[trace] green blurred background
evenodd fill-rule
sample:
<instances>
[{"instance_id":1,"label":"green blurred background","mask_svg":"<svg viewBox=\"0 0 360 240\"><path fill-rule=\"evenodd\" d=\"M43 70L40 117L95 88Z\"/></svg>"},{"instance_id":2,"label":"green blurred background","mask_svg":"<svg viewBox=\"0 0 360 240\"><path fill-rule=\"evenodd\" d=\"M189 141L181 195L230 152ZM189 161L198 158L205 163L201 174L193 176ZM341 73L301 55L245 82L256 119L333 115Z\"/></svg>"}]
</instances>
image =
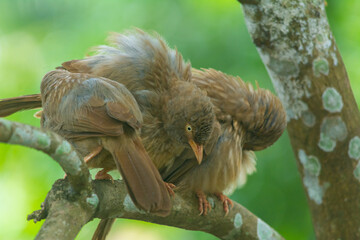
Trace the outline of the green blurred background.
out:
<instances>
[{"instance_id":1,"label":"green blurred background","mask_svg":"<svg viewBox=\"0 0 360 240\"><path fill-rule=\"evenodd\" d=\"M93 0L63 1L39 0L0 0L0 98L10 97L27 94L38 93L41 80L43 75L65 61L83 57L91 46L103 44L108 32L121 32L134 26L147 30L154 30L160 33L172 46L176 46L186 59L190 59L194 67L214 68L227 73L241 76L244 80L254 83L256 79L262 87L273 90L271 82L247 32L240 4L234 0L176 0L172 1L160 0L120 0L97 1ZM287 239L314 239L309 210L287 134L285 133L274 146L257 154L258 161L257 172L249 177L247 185L233 194L231 198L242 204L277 230ZM53 182L64 174L59 166L45 154L28 148L0 144L0 239L33 239L42 223L26 222L26 215L39 208ZM347 68L356 99L360 101L360 83L355 80L360 78L360 14L360 2L355 0L338 1L328 0L327 12L330 23ZM212 235L135 221L125 220L117 220L108 239L215 239ZM36 110L18 113L8 118L12 120L39 126L39 121L32 117ZM90 239L99 220L94 220L83 228L77 239Z\"/></svg>"}]
</instances>

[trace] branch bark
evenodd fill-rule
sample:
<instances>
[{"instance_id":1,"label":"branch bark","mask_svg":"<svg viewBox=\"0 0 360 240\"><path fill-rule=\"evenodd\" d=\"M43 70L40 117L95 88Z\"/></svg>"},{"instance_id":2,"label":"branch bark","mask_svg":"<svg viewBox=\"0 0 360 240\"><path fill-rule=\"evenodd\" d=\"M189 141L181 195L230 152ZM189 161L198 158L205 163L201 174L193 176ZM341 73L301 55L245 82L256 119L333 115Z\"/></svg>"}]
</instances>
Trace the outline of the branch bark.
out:
<instances>
[{"instance_id":1,"label":"branch bark","mask_svg":"<svg viewBox=\"0 0 360 240\"><path fill-rule=\"evenodd\" d=\"M278 233L260 219L236 202L228 215L224 216L222 203L215 198L207 197L213 209L207 216L198 216L198 202L194 194L179 191L175 196L171 213L168 217L159 217L137 209L127 192L125 184L121 181L112 182L104 180L91 181L89 172L84 162L80 159L69 143L55 133L22 124L0 119L0 142L15 144L31 147L42 151L53 157L62 167L68 176L65 180L58 180L53 186L46 198L41 210L37 210L28 216L28 220L32 219L36 222L46 218L46 220L35 239L74 239L83 225L95 218L123 218L139 220L191 230L202 231L212 234L222 239L240 239L244 240L267 239L283 239Z\"/></svg>"},{"instance_id":2,"label":"branch bark","mask_svg":"<svg viewBox=\"0 0 360 240\"><path fill-rule=\"evenodd\" d=\"M349 82L345 68L327 20L324 4L323 0L295 0L291 1L283 0L252 1L248 0L239 0L242 4L247 28L272 80L273 84L287 111L288 119L288 130L292 146L297 158L298 168L303 179L303 185L306 190L317 239L360 239L360 232L358 227L360 223L360 159L360 115Z\"/></svg>"},{"instance_id":3,"label":"branch bark","mask_svg":"<svg viewBox=\"0 0 360 240\"><path fill-rule=\"evenodd\" d=\"M4 119L0 119L0 142L4 142L10 144L22 145L42 151L52 157L61 166L68 177L74 190L78 192L85 190L91 195L91 180L89 171L84 162L78 156L76 152L71 145L71 144L58 135L53 132L39 129L38 128L27 125L9 121Z\"/></svg>"},{"instance_id":4,"label":"branch bark","mask_svg":"<svg viewBox=\"0 0 360 240\"><path fill-rule=\"evenodd\" d=\"M99 201L97 195L93 192L89 170L85 164L78 156L76 152L68 142L58 135L50 131L42 130L31 126L13 122L4 119L0 119L0 142L4 142L10 144L15 144L30 147L42 151L51 156L63 169L67 175L68 183L66 190L61 191L66 193L66 201L62 200L51 202L49 207L43 206L43 209L35 212L28 217L30 219L38 219L47 218L36 238L37 239L74 239L77 234L80 230L82 226L90 220L95 211ZM48 208L48 212L43 210Z\"/></svg>"},{"instance_id":5,"label":"branch bark","mask_svg":"<svg viewBox=\"0 0 360 240\"><path fill-rule=\"evenodd\" d=\"M224 216L222 203L215 198L208 197L213 209L207 216L198 216L198 202L194 194L186 193L177 193L172 201L173 207L170 215L166 217L161 217L150 214L136 208L126 190L126 187L123 181L116 181L112 183L106 180L94 180L92 184L96 195L99 197L99 205L93 216L89 218L88 212L69 200L67 191L69 184L67 180L58 180L54 185L46 198L44 206L42 210L29 215L29 219L34 219L38 221L47 217L47 219L52 215L57 218L68 219L69 223L65 225L71 225L74 221L71 217L76 211L76 223L81 226L94 218L106 219L107 218L121 218L138 220L187 229L206 232L216 236L221 239L240 239L244 240L267 239L284 239L265 223L238 203L234 203L234 206L228 215ZM58 239L73 239L74 235L69 235ZM61 223L56 223L61 226Z\"/></svg>"}]
</instances>

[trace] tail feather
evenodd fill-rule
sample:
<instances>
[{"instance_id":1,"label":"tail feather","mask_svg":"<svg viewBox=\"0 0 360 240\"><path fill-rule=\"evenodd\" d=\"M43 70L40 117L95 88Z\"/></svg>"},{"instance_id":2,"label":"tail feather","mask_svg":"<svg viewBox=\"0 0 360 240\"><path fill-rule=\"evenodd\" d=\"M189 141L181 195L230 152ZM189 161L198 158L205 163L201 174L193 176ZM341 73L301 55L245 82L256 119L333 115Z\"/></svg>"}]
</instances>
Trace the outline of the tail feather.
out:
<instances>
[{"instance_id":1,"label":"tail feather","mask_svg":"<svg viewBox=\"0 0 360 240\"><path fill-rule=\"evenodd\" d=\"M166 216L170 214L171 206L170 197L166 187L158 171L148 155L139 138L136 138L128 141L120 147L118 147L112 152L116 161L116 164L127 186L129 194L135 205L139 208L160 216Z\"/></svg>"},{"instance_id":2,"label":"tail feather","mask_svg":"<svg viewBox=\"0 0 360 240\"><path fill-rule=\"evenodd\" d=\"M106 219L102 219L99 224L92 238L92 240L105 240L106 238L106 237L110 231L113 224L115 220L114 218L110 218Z\"/></svg>"},{"instance_id":3,"label":"tail feather","mask_svg":"<svg viewBox=\"0 0 360 240\"><path fill-rule=\"evenodd\" d=\"M10 115L19 111L37 108L40 108L42 105L41 99L41 95L39 94L34 94L32 95L28 95L17 97L4 99L0 100L0 117L5 117Z\"/></svg>"}]
</instances>

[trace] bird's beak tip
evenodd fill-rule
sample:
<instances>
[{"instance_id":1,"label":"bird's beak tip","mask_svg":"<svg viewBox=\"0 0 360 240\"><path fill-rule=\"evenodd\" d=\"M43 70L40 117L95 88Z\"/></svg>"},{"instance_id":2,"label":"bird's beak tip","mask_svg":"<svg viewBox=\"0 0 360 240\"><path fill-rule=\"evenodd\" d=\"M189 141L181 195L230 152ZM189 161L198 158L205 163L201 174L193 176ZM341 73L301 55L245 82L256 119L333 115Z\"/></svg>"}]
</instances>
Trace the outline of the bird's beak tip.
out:
<instances>
[{"instance_id":1,"label":"bird's beak tip","mask_svg":"<svg viewBox=\"0 0 360 240\"><path fill-rule=\"evenodd\" d=\"M199 145L194 141L191 139L190 138L189 143L192 149L193 150L197 160L198 164L200 165L203 159L203 145Z\"/></svg>"}]
</instances>

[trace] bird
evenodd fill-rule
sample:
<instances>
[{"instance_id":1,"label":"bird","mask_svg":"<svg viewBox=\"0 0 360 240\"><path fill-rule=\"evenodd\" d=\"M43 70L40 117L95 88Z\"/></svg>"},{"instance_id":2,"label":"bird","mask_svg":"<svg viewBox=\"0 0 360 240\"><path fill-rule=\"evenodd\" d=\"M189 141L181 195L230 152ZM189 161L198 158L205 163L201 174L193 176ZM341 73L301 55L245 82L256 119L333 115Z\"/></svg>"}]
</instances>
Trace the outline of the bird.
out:
<instances>
[{"instance_id":1,"label":"bird","mask_svg":"<svg viewBox=\"0 0 360 240\"><path fill-rule=\"evenodd\" d=\"M200 214L206 215L212 208L206 198L206 194L215 194L223 204L225 216L233 205L232 201L223 193L231 194L236 188L245 184L247 176L256 170L256 160L254 152L264 149L272 145L282 134L286 127L286 114L280 99L269 91L261 88L254 89L252 85L243 81L238 77L231 76L212 69L192 69L192 81L200 88L206 91L214 106L218 133L214 137L215 144L212 144L200 165L196 164L190 155L181 156L177 158L171 168L161 172L163 179L176 185L178 190L197 192Z\"/></svg>"},{"instance_id":2,"label":"bird","mask_svg":"<svg viewBox=\"0 0 360 240\"><path fill-rule=\"evenodd\" d=\"M140 30L126 34L113 34L109 39L111 46L101 46L97 48L97 54L88 58L66 62L61 65L66 69L75 72L86 72L105 77L123 83L131 92L139 104L144 120L141 136L146 149L165 181L174 184L179 189L195 192L199 200L199 208L200 214L206 214L210 206L206 198L206 193L214 193L223 203L224 210L227 214L232 201L222 192L230 193L239 185L243 185L246 181L246 176L255 170L255 155L253 151L261 150L273 144L281 135L286 127L286 115L280 100L268 90L260 89L255 90L251 84L247 84L240 79L212 69L204 70L190 69L190 64L183 63L181 54L169 48L164 40L158 35L152 36ZM188 164L182 164L187 159Z\"/></svg>"},{"instance_id":3,"label":"bird","mask_svg":"<svg viewBox=\"0 0 360 240\"><path fill-rule=\"evenodd\" d=\"M137 207L160 216L170 215L171 203L167 187L163 181L158 171L148 155L141 141L139 134L142 122L142 115L134 98L124 85L108 79L85 73L72 73L65 70L54 70L45 75L41 84L41 98L43 110L41 117L41 127L51 130L66 138L84 158L89 168L104 168L95 176L107 179L111 177L107 172L116 168L120 171L132 200ZM105 232L98 232L98 239L104 239L110 228L106 228ZM103 220L111 228L114 218Z\"/></svg>"},{"instance_id":4,"label":"bird","mask_svg":"<svg viewBox=\"0 0 360 240\"><path fill-rule=\"evenodd\" d=\"M201 164L203 157L204 147L207 148L209 138L213 133L215 117L212 104L208 96L191 81L191 65L183 60L182 55L176 50L170 49L164 40L158 35L152 36L140 30L136 30L125 34L113 34L111 38L112 46L99 46L96 55L83 59L64 62L59 69L79 74L89 74L99 77L104 77L125 85L135 98L140 108L143 119L141 131L141 139L147 152L158 170L162 170L171 167L175 159L184 153L188 153L196 159L197 164ZM106 231L112 223L105 219L100 222L95 234ZM0 115L2 103L14 101L19 102L18 97L0 102ZM32 102L33 106L38 107L37 103ZM39 97L34 94L34 98ZM173 187L169 182L169 186Z\"/></svg>"},{"instance_id":5,"label":"bird","mask_svg":"<svg viewBox=\"0 0 360 240\"><path fill-rule=\"evenodd\" d=\"M184 61L182 55L176 50L170 48L160 35L156 34L151 35L139 29L135 29L124 34L113 33L109 38L110 46L100 46L96 48L96 54L83 59L67 61L62 64L62 68L75 73L87 73L107 78L123 84L132 93L138 104L144 121L141 130L141 138L147 152L159 171L167 168L172 165L175 158L179 156L185 151L189 150L195 158L197 163L201 164L204 149L214 128L215 116L212 103L206 94L192 82L191 64Z\"/></svg>"},{"instance_id":6,"label":"bird","mask_svg":"<svg viewBox=\"0 0 360 240\"><path fill-rule=\"evenodd\" d=\"M269 91L259 88L255 90L252 85L244 83L239 77L234 77L212 69L190 69L190 65L183 62L180 54L175 50L170 49L162 38L158 36L153 37L140 30L126 35L113 34L110 40L113 46L101 46L97 48L97 54L80 60L74 60L63 63L61 67L71 72L84 73L90 73L98 76L105 77L124 84L131 92L138 103L144 119L141 136L146 149L165 181L176 185L176 189L195 192L199 202L199 212L205 216L210 209L210 205L206 199L206 194L215 194L223 203L223 207L226 215L233 202L222 193L231 193L236 187L246 183L246 175L255 171L255 155L253 151L261 150L271 145L280 137L286 126L286 115L280 100ZM200 119L200 127L195 126L190 119ZM207 110L203 117L199 117L201 108ZM2 110L0 100L0 116ZM191 121L183 121L187 118Z\"/></svg>"},{"instance_id":7,"label":"bird","mask_svg":"<svg viewBox=\"0 0 360 240\"><path fill-rule=\"evenodd\" d=\"M148 154L159 171L171 167L175 159L185 152L191 154L198 165L202 163L204 148L208 143L209 138L213 133L215 118L213 106L208 96L191 81L191 64L184 61L182 56L177 50L171 49L163 39L157 34L151 35L139 29L124 34L113 33L109 39L111 46L98 46L96 54L83 59L64 62L61 68L74 73L86 73L101 77L104 77L123 84L132 93L138 104L144 121L141 130L141 139ZM111 223L107 223L105 219L100 222L95 234L105 232ZM169 191L176 186L168 181Z\"/></svg>"}]
</instances>

